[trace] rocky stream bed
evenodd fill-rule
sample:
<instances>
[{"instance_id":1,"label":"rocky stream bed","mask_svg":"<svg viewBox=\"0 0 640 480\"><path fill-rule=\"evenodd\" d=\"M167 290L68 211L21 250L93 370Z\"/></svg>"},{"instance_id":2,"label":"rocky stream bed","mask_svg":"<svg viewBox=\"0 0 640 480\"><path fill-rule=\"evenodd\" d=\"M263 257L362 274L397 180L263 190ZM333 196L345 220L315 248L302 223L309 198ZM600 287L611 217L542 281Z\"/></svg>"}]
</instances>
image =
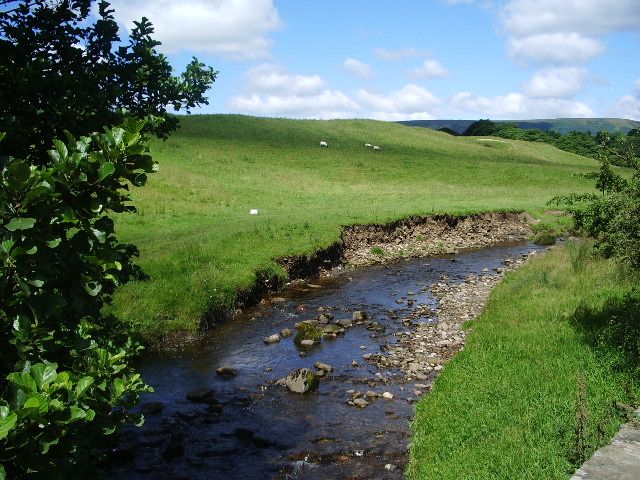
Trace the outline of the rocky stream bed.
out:
<instances>
[{"instance_id":1,"label":"rocky stream bed","mask_svg":"<svg viewBox=\"0 0 640 480\"><path fill-rule=\"evenodd\" d=\"M508 272L545 247L521 241L470 252L404 260L353 270L337 268L314 280L294 282L281 292L266 296L261 303L214 329L179 354L147 358L140 367L145 379L157 390L145 398L141 408L147 419L143 428L125 430L112 454L108 472L111 478L162 479L388 479L401 478L408 459L411 420L415 402L430 391L434 380L452 356L464 347L466 331L461 325L479 315L493 286ZM361 258L368 257L367 247L360 246ZM315 333L309 337L299 333L311 328ZM284 379L298 369L296 378Z\"/></svg>"}]
</instances>

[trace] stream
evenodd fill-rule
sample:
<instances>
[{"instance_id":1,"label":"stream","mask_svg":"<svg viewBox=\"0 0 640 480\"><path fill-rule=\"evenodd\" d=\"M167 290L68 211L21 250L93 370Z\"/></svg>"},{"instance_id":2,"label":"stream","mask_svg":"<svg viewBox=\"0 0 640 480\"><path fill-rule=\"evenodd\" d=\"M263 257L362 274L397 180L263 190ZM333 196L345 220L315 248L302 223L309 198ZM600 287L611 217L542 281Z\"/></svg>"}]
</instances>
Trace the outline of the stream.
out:
<instances>
[{"instance_id":1,"label":"stream","mask_svg":"<svg viewBox=\"0 0 640 480\"><path fill-rule=\"evenodd\" d=\"M260 305L247 310L209 332L177 356L147 357L139 367L145 381L156 391L143 397L146 420L142 428L129 427L123 431L108 468L110 479L404 479L410 439L410 424L419 395L428 394L437 370L410 382L399 368L383 368L362 358L365 354L379 354L420 323L437 323L438 301L429 288L434 283L460 284L470 275L491 276L512 259L546 248L523 241L460 254L400 261L361 269L334 270L330 275L305 282L295 282L284 290L266 297ZM290 337L268 346L262 339L287 328L295 332L294 323L329 313L337 320L350 319L356 310L366 311L370 320L354 325L336 338L324 338L319 345L299 350ZM300 367L313 368L317 360L334 368L321 379L318 390L304 394L292 393L274 382ZM204 387L211 389L217 402L211 406L186 399L187 392ZM365 409L353 405L354 392L392 393L393 399L370 396ZM215 373L218 366L237 369L238 375L227 379ZM370 329L372 320L380 324Z\"/></svg>"}]
</instances>

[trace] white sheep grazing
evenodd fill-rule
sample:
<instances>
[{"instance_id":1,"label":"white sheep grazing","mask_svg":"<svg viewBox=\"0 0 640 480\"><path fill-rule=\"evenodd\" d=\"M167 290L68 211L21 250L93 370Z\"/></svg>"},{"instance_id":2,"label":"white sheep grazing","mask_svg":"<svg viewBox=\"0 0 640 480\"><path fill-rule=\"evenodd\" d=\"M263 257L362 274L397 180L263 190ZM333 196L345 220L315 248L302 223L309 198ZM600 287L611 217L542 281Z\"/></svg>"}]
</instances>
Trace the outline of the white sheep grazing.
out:
<instances>
[{"instance_id":1,"label":"white sheep grazing","mask_svg":"<svg viewBox=\"0 0 640 480\"><path fill-rule=\"evenodd\" d=\"M323 141L321 141L320 144L321 147L328 147L328 146L327 142Z\"/></svg>"},{"instance_id":2,"label":"white sheep grazing","mask_svg":"<svg viewBox=\"0 0 640 480\"><path fill-rule=\"evenodd\" d=\"M374 147L373 146L373 145L369 143L366 143L364 146L368 148Z\"/></svg>"},{"instance_id":3,"label":"white sheep grazing","mask_svg":"<svg viewBox=\"0 0 640 480\"><path fill-rule=\"evenodd\" d=\"M379 146L375 145L374 144L373 149L374 151L378 151L381 150Z\"/></svg>"}]
</instances>

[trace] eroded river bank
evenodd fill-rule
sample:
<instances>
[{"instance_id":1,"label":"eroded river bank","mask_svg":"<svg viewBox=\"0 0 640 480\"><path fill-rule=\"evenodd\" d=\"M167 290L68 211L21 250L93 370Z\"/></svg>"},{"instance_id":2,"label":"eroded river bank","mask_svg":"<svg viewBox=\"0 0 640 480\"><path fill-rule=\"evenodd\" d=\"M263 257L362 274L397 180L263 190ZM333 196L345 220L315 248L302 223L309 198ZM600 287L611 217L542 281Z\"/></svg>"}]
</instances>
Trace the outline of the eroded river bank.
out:
<instances>
[{"instance_id":1,"label":"eroded river bank","mask_svg":"<svg viewBox=\"0 0 640 480\"><path fill-rule=\"evenodd\" d=\"M490 291L505 272L544 247L521 241L470 252L400 261L353 270L335 269L330 275L310 281L296 282L202 337L178 356L146 359L141 368L143 376L157 390L142 401L147 420L143 428L124 431L109 472L112 478L331 479L401 478L408 459L409 425L417 399L428 392L437 374L464 343L462 323L475 317L481 310ZM333 367L321 379L317 390L304 394L293 393L275 382L301 366L314 370L317 362ZM307 320L316 321L327 333L317 345L301 347L285 334L277 343L265 344L263 339L288 329L295 332L294 324ZM226 375L215 373L219 367L229 368Z\"/></svg>"}]
</instances>

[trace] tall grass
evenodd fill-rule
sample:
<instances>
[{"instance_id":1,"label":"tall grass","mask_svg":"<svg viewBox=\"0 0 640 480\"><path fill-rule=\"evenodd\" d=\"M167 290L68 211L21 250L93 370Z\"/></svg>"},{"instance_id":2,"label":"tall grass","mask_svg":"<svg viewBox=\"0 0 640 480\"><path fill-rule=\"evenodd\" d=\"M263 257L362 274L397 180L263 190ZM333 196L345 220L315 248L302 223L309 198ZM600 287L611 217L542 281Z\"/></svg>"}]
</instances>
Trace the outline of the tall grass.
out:
<instances>
[{"instance_id":1,"label":"tall grass","mask_svg":"<svg viewBox=\"0 0 640 480\"><path fill-rule=\"evenodd\" d=\"M553 196L592 189L590 182L573 174L598 168L596 162L541 144L507 140L501 149L484 146L474 138L456 137L422 128L411 128L392 123L363 120L310 121L219 115L183 117L181 130L165 142L153 142L152 151L161 169L144 188L134 193L139 215L122 215L116 220L120 237L141 247L140 262L152 280L130 284L117 291L114 305L119 316L130 322L141 322L142 333L150 339L177 330L195 331L207 310L233 304L237 290L253 285L257 272L283 273L273 259L287 255L311 252L338 240L341 226L356 223L384 222L416 214L443 213L459 214L495 210L526 210L540 213ZM382 146L378 153L363 146L368 142ZM320 139L328 142L329 148L319 148ZM248 215L252 208L258 208L259 215Z\"/></svg>"},{"instance_id":2,"label":"tall grass","mask_svg":"<svg viewBox=\"0 0 640 480\"><path fill-rule=\"evenodd\" d=\"M611 261L592 258L584 242L551 252L511 274L493 292L481 317L472 323L466 349L456 356L437 380L432 393L419 402L413 426L414 435L408 472L409 479L565 479L599 446L608 441L624 419L615 402L638 402L640 391L638 360L640 356L640 296L634 288L639 276L624 271Z\"/></svg>"}]
</instances>

